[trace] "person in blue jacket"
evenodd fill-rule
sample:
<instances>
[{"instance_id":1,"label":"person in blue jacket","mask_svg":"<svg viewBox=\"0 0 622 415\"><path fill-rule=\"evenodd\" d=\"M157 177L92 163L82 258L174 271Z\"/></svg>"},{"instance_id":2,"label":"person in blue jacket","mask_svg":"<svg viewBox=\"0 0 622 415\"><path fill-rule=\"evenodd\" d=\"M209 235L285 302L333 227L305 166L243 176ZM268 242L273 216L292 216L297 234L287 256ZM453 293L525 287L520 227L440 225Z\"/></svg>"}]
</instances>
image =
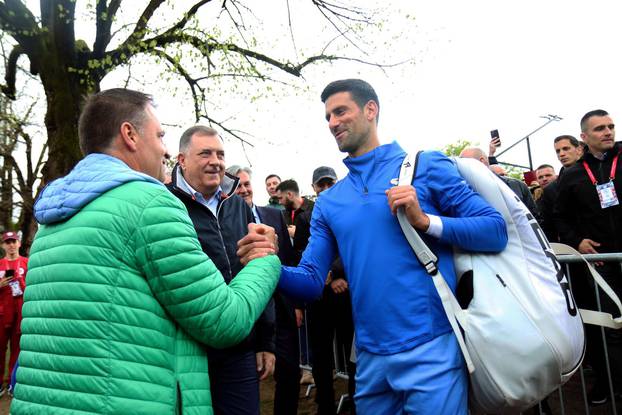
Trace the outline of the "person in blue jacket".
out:
<instances>
[{"instance_id":1,"label":"person in blue jacket","mask_svg":"<svg viewBox=\"0 0 622 415\"><path fill-rule=\"evenodd\" d=\"M341 255L350 286L356 337L357 366L355 403L359 414L467 414L467 384L464 364L458 345L431 279L419 263L402 232L395 214L398 207L403 207L411 225L421 232L426 242L439 258L439 267L453 291L456 284L452 258L452 246L474 251L497 252L503 250L507 242L506 225L501 215L469 188L450 159L438 152L421 152L412 186L396 186L401 164L406 154L396 142L380 146L377 130L379 101L374 89L366 82L355 78L331 82L322 93L329 128L342 152L348 153L345 163L349 171L345 178L321 194L316 203L311 222L311 238L298 267L283 267L279 287L282 291L302 300L310 300L320 296L329 267L338 251Z\"/></svg>"}]
</instances>

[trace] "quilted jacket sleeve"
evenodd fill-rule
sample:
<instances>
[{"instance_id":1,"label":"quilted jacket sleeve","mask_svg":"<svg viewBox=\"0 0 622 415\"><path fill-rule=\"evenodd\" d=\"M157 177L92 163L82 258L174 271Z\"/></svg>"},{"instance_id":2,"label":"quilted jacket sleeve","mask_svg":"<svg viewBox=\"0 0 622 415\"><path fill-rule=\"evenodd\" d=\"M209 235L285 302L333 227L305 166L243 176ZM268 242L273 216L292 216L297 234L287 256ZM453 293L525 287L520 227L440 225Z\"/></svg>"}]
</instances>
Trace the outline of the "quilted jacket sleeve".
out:
<instances>
[{"instance_id":1,"label":"quilted jacket sleeve","mask_svg":"<svg viewBox=\"0 0 622 415\"><path fill-rule=\"evenodd\" d=\"M216 348L229 347L243 340L250 332L255 321L265 307L277 283L280 273L280 262L275 254L251 261L227 286L217 268L202 251L193 226L183 205L167 191L151 200L144 209L138 221L133 241L137 267L145 276L156 297L166 310L188 333L201 342Z\"/></svg>"}]
</instances>

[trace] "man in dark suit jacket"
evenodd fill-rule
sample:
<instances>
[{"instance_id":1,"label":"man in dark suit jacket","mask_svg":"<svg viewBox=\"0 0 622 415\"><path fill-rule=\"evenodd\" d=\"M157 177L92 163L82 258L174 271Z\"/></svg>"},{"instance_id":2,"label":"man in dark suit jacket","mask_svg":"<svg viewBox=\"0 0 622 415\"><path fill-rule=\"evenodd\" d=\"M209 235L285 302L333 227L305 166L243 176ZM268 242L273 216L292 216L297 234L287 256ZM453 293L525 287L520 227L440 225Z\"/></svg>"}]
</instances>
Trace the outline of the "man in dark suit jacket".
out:
<instances>
[{"instance_id":1,"label":"man in dark suit jacket","mask_svg":"<svg viewBox=\"0 0 622 415\"><path fill-rule=\"evenodd\" d=\"M286 297L277 291L274 296L276 315L276 365L274 373L275 380L274 415L296 415L299 396L300 373L299 360L299 348L296 317L294 310L294 304ZM253 193L251 181L252 171L247 167L234 166L228 167L227 172L239 178L239 183L236 193L245 200L253 213L256 223L262 223L274 228L278 236L279 248L278 255L283 265L295 265L296 257L282 212L276 208L256 206L253 202ZM258 371L260 363L258 361Z\"/></svg>"}]
</instances>

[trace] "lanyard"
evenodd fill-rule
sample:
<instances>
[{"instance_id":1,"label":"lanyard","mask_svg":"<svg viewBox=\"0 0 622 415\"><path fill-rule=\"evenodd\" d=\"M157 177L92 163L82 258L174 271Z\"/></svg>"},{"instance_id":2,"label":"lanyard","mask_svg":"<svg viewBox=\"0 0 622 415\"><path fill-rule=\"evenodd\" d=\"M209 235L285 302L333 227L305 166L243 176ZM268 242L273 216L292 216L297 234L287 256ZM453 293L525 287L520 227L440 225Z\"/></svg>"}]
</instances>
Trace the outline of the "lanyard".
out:
<instances>
[{"instance_id":1,"label":"lanyard","mask_svg":"<svg viewBox=\"0 0 622 415\"><path fill-rule=\"evenodd\" d=\"M614 158L612 163L610 175L609 177L611 182L615 178L615 174L617 165L618 158L620 153L618 153ZM585 160L583 160L583 165L591 181L594 185L597 185L598 183L593 174L589 166Z\"/></svg>"}]
</instances>

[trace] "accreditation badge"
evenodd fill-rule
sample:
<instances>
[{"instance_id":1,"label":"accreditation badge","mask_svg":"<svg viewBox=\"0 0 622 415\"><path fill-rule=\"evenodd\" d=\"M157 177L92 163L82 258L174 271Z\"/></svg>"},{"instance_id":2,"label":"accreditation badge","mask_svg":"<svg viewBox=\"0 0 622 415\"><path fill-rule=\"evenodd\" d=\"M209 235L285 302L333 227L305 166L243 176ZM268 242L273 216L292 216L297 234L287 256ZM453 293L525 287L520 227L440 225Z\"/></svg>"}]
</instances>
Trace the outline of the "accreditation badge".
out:
<instances>
[{"instance_id":1,"label":"accreditation badge","mask_svg":"<svg viewBox=\"0 0 622 415\"><path fill-rule=\"evenodd\" d=\"M596 189L598 194L602 209L614 206L619 205L619 201L617 195L613 181L604 184L596 185Z\"/></svg>"}]
</instances>

